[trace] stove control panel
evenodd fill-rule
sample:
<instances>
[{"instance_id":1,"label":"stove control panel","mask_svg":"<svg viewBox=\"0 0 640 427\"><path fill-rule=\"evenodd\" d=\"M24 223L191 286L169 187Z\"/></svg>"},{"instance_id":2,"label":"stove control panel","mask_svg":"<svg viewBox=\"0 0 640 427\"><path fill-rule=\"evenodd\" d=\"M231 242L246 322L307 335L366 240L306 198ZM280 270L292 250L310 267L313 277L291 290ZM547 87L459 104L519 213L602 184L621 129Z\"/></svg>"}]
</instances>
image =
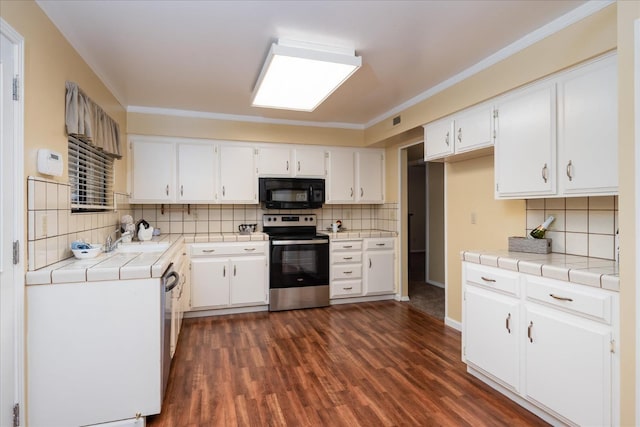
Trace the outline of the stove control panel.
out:
<instances>
[{"instance_id":1,"label":"stove control panel","mask_svg":"<svg viewBox=\"0 0 640 427\"><path fill-rule=\"evenodd\" d=\"M290 227L303 226L307 227L311 226L315 227L317 224L317 219L316 214L265 214L263 217L263 227Z\"/></svg>"}]
</instances>

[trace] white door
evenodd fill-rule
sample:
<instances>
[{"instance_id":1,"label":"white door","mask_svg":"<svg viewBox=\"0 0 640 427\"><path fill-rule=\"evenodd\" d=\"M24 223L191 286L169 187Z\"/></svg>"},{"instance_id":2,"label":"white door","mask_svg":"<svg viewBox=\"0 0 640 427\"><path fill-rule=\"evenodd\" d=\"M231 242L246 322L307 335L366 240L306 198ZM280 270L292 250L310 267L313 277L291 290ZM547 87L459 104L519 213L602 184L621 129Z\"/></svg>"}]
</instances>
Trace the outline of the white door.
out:
<instances>
[{"instance_id":1,"label":"white door","mask_svg":"<svg viewBox=\"0 0 640 427\"><path fill-rule=\"evenodd\" d=\"M229 270L227 258L195 258L190 262L192 263L191 276L191 299L193 308L219 306L227 306L229 303Z\"/></svg>"},{"instance_id":2,"label":"white door","mask_svg":"<svg viewBox=\"0 0 640 427\"><path fill-rule=\"evenodd\" d=\"M498 114L496 126L495 168L497 192L498 197L529 196L538 196L556 193L555 164L556 141L555 126L555 85L544 83L532 87L499 101L497 106Z\"/></svg>"},{"instance_id":3,"label":"white door","mask_svg":"<svg viewBox=\"0 0 640 427\"><path fill-rule=\"evenodd\" d=\"M220 189L219 200L224 203L257 203L257 185L258 181L256 168L255 152L253 147L245 146L220 146Z\"/></svg>"},{"instance_id":4,"label":"white door","mask_svg":"<svg viewBox=\"0 0 640 427\"><path fill-rule=\"evenodd\" d=\"M132 164L131 168L132 182L132 201L151 202L163 203L173 201L175 194L175 144L170 142L137 140L133 138L131 147L132 155Z\"/></svg>"},{"instance_id":5,"label":"white door","mask_svg":"<svg viewBox=\"0 0 640 427\"><path fill-rule=\"evenodd\" d=\"M0 425L9 426L13 424L13 406L22 402L24 371L23 363L24 327L22 314L24 310L24 270L22 258L25 252L21 246L18 252L19 259L13 260L13 242L22 240L24 203L23 188L23 149L22 130L23 92L17 85L16 98L14 100L13 79L22 75L23 47L23 39L0 19L1 28L0 41L0 89L1 93L0 120L2 131L0 135L0 163L2 172L0 194L0 365ZM24 411L20 419L22 424Z\"/></svg>"},{"instance_id":6,"label":"white door","mask_svg":"<svg viewBox=\"0 0 640 427\"><path fill-rule=\"evenodd\" d=\"M425 141L424 146L425 160L432 160L441 158L454 153L453 120L450 118L445 118L429 124L424 127L425 131Z\"/></svg>"},{"instance_id":7,"label":"white door","mask_svg":"<svg viewBox=\"0 0 640 427\"><path fill-rule=\"evenodd\" d=\"M356 193L356 201L363 203L381 203L384 201L383 188L383 156L381 152L362 151L356 153L357 163L357 180L358 185Z\"/></svg>"},{"instance_id":8,"label":"white door","mask_svg":"<svg viewBox=\"0 0 640 427\"><path fill-rule=\"evenodd\" d=\"M618 115L617 102L617 74L616 57L614 56L568 73L559 83L558 139L561 189L566 193L617 193L618 185L618 144L617 119Z\"/></svg>"},{"instance_id":9,"label":"white door","mask_svg":"<svg viewBox=\"0 0 640 427\"><path fill-rule=\"evenodd\" d=\"M312 177L323 178L325 175L325 154L323 149L295 149L295 175L299 177Z\"/></svg>"},{"instance_id":10,"label":"white door","mask_svg":"<svg viewBox=\"0 0 640 427\"><path fill-rule=\"evenodd\" d=\"M215 162L216 158L216 146L209 144L184 144L180 143L178 146L178 179L177 200L183 202L191 203L206 202L214 203L215 198L215 178L217 174Z\"/></svg>"},{"instance_id":11,"label":"white door","mask_svg":"<svg viewBox=\"0 0 640 427\"><path fill-rule=\"evenodd\" d=\"M230 288L230 296L231 304L236 305L253 304L257 303L266 304L266 257L262 256L254 256L250 257L244 257L232 258L230 264L231 283Z\"/></svg>"},{"instance_id":12,"label":"white door","mask_svg":"<svg viewBox=\"0 0 640 427\"><path fill-rule=\"evenodd\" d=\"M326 184L326 199L327 203L352 203L355 199L355 193L354 182L355 178L354 171L354 155L352 151L335 150L330 152L328 160L328 174Z\"/></svg>"},{"instance_id":13,"label":"white door","mask_svg":"<svg viewBox=\"0 0 640 427\"><path fill-rule=\"evenodd\" d=\"M364 264L365 273L364 277L365 281L365 295L388 293L393 292L395 288L394 279L394 252L384 251L379 252L370 252L365 254L365 266Z\"/></svg>"}]
</instances>

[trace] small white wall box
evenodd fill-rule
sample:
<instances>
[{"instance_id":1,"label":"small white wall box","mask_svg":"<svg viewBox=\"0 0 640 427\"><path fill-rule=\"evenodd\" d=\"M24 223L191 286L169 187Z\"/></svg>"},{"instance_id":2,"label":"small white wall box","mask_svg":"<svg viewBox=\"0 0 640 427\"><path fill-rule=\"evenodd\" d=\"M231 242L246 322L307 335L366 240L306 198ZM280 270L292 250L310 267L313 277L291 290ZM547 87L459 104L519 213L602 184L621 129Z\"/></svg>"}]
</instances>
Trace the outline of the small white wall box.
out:
<instances>
[{"instance_id":1,"label":"small white wall box","mask_svg":"<svg viewBox=\"0 0 640 427\"><path fill-rule=\"evenodd\" d=\"M57 176L61 176L63 169L63 161L62 156L60 153L47 149L38 149L37 166L38 172L46 175Z\"/></svg>"}]
</instances>

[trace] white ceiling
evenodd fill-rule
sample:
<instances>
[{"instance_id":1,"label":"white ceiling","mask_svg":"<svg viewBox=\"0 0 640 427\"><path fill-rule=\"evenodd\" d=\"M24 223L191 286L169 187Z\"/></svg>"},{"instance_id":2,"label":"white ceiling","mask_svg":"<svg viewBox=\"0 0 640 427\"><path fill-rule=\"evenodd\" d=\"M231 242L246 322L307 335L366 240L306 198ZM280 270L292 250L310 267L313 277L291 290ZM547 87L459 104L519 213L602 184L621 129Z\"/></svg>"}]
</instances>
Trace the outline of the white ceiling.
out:
<instances>
[{"instance_id":1,"label":"white ceiling","mask_svg":"<svg viewBox=\"0 0 640 427\"><path fill-rule=\"evenodd\" d=\"M566 14L559 22L590 6L581 0L411 1L152 1L77 1L39 0L38 4L125 107L148 107L254 117L259 120L289 120L367 126L391 115L445 82L527 35ZM352 48L363 58L363 67L312 113L263 109L250 106L251 94L269 47L278 37Z\"/></svg>"}]
</instances>

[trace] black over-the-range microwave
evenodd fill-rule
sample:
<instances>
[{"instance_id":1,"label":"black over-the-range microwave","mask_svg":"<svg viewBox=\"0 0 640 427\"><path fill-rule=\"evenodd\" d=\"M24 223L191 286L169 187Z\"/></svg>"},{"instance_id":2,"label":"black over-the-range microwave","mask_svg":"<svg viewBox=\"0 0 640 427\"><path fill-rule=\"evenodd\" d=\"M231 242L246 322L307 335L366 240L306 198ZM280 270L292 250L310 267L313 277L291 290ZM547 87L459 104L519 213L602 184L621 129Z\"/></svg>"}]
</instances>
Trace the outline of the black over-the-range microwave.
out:
<instances>
[{"instance_id":1,"label":"black over-the-range microwave","mask_svg":"<svg viewBox=\"0 0 640 427\"><path fill-rule=\"evenodd\" d=\"M324 179L293 178L259 178L259 200L267 209L309 209L320 208L325 201L325 183Z\"/></svg>"}]
</instances>

